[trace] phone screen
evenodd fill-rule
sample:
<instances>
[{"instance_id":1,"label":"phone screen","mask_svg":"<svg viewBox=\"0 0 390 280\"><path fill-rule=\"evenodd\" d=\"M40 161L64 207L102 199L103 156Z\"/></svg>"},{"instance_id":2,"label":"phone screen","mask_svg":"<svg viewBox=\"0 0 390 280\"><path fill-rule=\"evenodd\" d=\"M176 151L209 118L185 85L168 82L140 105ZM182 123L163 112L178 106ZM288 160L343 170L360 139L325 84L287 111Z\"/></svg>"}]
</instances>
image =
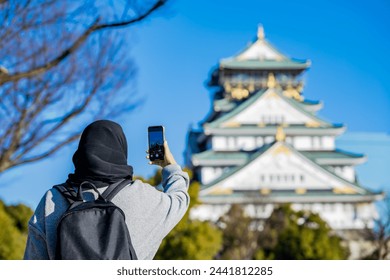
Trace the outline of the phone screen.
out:
<instances>
[{"instance_id":1,"label":"phone screen","mask_svg":"<svg viewBox=\"0 0 390 280\"><path fill-rule=\"evenodd\" d=\"M151 161L160 160L164 160L164 145L163 147L164 141L164 128L161 126L153 126L148 128L149 149L149 158Z\"/></svg>"}]
</instances>

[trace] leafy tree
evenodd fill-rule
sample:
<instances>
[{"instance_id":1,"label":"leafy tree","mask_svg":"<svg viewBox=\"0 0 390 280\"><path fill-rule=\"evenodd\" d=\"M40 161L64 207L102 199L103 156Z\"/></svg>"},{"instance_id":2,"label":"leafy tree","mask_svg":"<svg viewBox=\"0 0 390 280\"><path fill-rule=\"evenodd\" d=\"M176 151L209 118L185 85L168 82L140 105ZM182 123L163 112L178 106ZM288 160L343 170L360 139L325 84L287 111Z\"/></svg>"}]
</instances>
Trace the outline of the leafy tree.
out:
<instances>
[{"instance_id":1,"label":"leafy tree","mask_svg":"<svg viewBox=\"0 0 390 280\"><path fill-rule=\"evenodd\" d=\"M258 243L260 248L255 255L255 259L283 259L306 260L321 260L346 259L348 255L348 251L341 244L341 238L333 234L329 226L322 220L318 214L311 213L303 211L293 211L288 204L275 209L269 219L265 222L264 229L259 236Z\"/></svg>"},{"instance_id":2,"label":"leafy tree","mask_svg":"<svg viewBox=\"0 0 390 280\"><path fill-rule=\"evenodd\" d=\"M142 21L164 4L164 0L82 1L42 0L10 0L0 2L0 173L13 167L48 157L69 143L78 139L84 124L98 118L113 117L130 110L138 104L132 91L136 68L128 53L130 42L125 40L128 27Z\"/></svg>"},{"instance_id":3,"label":"leafy tree","mask_svg":"<svg viewBox=\"0 0 390 280\"><path fill-rule=\"evenodd\" d=\"M241 260L248 259L252 259L257 247L257 238L260 233L256 230L251 228L254 224L256 222L246 215L245 214L243 208L237 204L233 204L227 213L219 219L218 224L223 231L223 246L218 258L225 259Z\"/></svg>"},{"instance_id":4,"label":"leafy tree","mask_svg":"<svg viewBox=\"0 0 390 280\"><path fill-rule=\"evenodd\" d=\"M26 242L27 236L27 231L26 233L28 219L31 218L32 210L26 206L20 204L16 206L6 206L0 199L0 259L6 260L9 259L22 259ZM21 213L15 215L17 209L21 209Z\"/></svg>"},{"instance_id":5,"label":"leafy tree","mask_svg":"<svg viewBox=\"0 0 390 280\"><path fill-rule=\"evenodd\" d=\"M23 204L18 204L16 205L11 205L6 207L5 210L8 214L13 220L15 224L19 231L23 233L27 233L28 231L28 222L31 217L33 214L33 210L29 207Z\"/></svg>"},{"instance_id":6,"label":"leafy tree","mask_svg":"<svg viewBox=\"0 0 390 280\"><path fill-rule=\"evenodd\" d=\"M222 234L217 227L210 223L191 219L190 216L190 209L199 204L198 195L200 186L198 182L193 181L190 185L189 189L190 201L189 209L178 224L164 239L156 255L155 259L166 260L184 259L191 260L205 260L212 259L220 249L222 241ZM186 170L190 176L192 179L192 174L190 170Z\"/></svg>"}]
</instances>

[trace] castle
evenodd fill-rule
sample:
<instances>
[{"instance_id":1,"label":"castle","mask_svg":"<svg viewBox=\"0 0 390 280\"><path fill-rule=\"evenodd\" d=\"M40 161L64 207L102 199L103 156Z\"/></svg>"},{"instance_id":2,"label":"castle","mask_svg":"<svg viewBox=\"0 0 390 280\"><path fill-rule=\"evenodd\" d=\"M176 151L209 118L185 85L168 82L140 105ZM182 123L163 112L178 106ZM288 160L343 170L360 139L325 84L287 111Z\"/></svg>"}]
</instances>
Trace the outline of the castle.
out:
<instances>
[{"instance_id":1,"label":"castle","mask_svg":"<svg viewBox=\"0 0 390 280\"><path fill-rule=\"evenodd\" d=\"M319 214L335 231L344 232L373 227L373 219L378 217L374 202L382 198L382 194L369 191L356 178L355 166L367 161L364 155L338 149L335 145L335 138L345 132L346 128L343 124L331 123L321 118L317 114L323 106L321 101L308 100L303 95L303 86L302 75L310 66L310 61L288 58L266 40L263 29L260 25L256 40L237 55L219 61L218 67L212 73L209 85L216 89L210 112L197 128L192 128L188 131L186 158L187 164L194 171L195 177L201 184L200 200L204 203L192 211L191 215L198 219L215 221L229 210L231 204L236 203L241 204L249 216L259 219L264 219L270 216L276 204L290 203L294 210L308 210Z\"/></svg>"}]
</instances>

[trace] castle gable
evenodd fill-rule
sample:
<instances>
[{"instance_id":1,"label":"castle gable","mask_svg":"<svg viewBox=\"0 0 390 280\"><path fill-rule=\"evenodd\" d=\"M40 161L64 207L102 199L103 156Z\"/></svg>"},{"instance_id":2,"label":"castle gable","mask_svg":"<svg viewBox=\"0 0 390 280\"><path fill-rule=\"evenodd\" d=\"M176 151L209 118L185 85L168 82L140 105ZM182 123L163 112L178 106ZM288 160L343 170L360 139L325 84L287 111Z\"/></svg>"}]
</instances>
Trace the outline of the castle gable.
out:
<instances>
[{"instance_id":1,"label":"castle gable","mask_svg":"<svg viewBox=\"0 0 390 280\"><path fill-rule=\"evenodd\" d=\"M320 119L313 114L305 110L303 106L297 101L284 95L281 89L274 88L270 88L265 91L260 91L252 96L228 113L223 116L216 121L209 124L212 126L228 127L235 123L237 126L244 125L260 125L281 124L302 125L306 125L314 127L330 127L330 124Z\"/></svg>"},{"instance_id":2,"label":"castle gable","mask_svg":"<svg viewBox=\"0 0 390 280\"><path fill-rule=\"evenodd\" d=\"M332 172L320 166L312 161L288 144L282 141L279 141L256 153L243 165L234 169L212 182L201 191L201 195L208 195L220 192L223 190L232 192L237 191L257 191L261 192L268 191L299 191L304 192L309 191L332 191L336 193L364 194L366 191L355 184L341 178Z\"/></svg>"}]
</instances>

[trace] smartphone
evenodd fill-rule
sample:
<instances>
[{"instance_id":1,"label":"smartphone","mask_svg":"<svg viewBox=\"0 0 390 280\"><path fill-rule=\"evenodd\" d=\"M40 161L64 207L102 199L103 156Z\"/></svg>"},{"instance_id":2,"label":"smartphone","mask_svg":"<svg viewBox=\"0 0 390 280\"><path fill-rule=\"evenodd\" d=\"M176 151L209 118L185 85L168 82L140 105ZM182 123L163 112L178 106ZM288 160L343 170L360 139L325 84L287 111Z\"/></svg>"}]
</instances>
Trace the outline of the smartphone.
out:
<instances>
[{"instance_id":1,"label":"smartphone","mask_svg":"<svg viewBox=\"0 0 390 280\"><path fill-rule=\"evenodd\" d=\"M164 127L162 126L151 126L149 127L148 128L148 132L149 152L149 160L152 161L160 160L164 160L164 142L165 138L164 133Z\"/></svg>"}]
</instances>

